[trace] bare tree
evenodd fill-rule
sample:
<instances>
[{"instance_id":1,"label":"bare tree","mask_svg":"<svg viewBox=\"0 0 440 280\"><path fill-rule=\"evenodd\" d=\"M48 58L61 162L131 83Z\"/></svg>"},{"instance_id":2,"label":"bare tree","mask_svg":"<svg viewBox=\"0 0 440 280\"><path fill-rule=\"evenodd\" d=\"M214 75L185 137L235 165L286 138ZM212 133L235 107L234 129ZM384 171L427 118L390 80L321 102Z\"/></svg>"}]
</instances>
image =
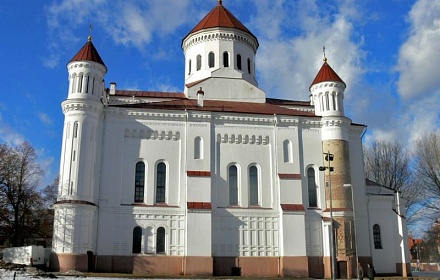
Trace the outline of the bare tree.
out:
<instances>
[{"instance_id":1,"label":"bare tree","mask_svg":"<svg viewBox=\"0 0 440 280\"><path fill-rule=\"evenodd\" d=\"M420 198L420 189L415 183L412 175L411 162L412 159L410 153L397 142L393 142L384 140L378 140L373 142L370 146L364 148L364 160L366 177L371 180L379 184L394 190L401 192L402 196L406 201L406 205L408 223L411 223L412 217L416 217L419 212L420 208L418 205Z\"/></svg>"},{"instance_id":2,"label":"bare tree","mask_svg":"<svg viewBox=\"0 0 440 280\"><path fill-rule=\"evenodd\" d=\"M416 163L415 168L418 181L423 192L423 206L424 206L430 209L434 219L440 216L440 131L421 138L417 141L416 156Z\"/></svg>"},{"instance_id":3,"label":"bare tree","mask_svg":"<svg viewBox=\"0 0 440 280\"><path fill-rule=\"evenodd\" d=\"M371 180L382 185L397 191L403 191L407 186L410 180L411 174L409 167L410 167L410 157L408 151L402 147L399 143L382 140L378 140L373 142L371 146L364 148L364 156L366 177Z\"/></svg>"},{"instance_id":4,"label":"bare tree","mask_svg":"<svg viewBox=\"0 0 440 280\"><path fill-rule=\"evenodd\" d=\"M41 204L40 196L36 190L39 180L43 173L37 162L37 157L34 149L27 141L17 146L13 147L4 144L0 144L0 206L1 210L0 225L3 231L9 238L9 243L13 246L19 246L24 244L27 237L33 233L34 227L35 216L38 215Z\"/></svg>"}]
</instances>

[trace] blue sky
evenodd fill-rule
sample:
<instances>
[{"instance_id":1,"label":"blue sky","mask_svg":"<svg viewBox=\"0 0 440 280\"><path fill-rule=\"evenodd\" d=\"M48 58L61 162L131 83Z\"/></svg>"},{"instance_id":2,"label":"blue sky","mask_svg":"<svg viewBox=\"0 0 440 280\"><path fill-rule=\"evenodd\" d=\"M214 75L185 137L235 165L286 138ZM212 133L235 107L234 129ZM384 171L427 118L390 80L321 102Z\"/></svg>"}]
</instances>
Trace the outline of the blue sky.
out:
<instances>
[{"instance_id":1,"label":"blue sky","mask_svg":"<svg viewBox=\"0 0 440 280\"><path fill-rule=\"evenodd\" d=\"M347 84L345 99L346 114L356 123L367 124L368 130L363 141L379 138L401 141L403 145L411 147L418 135L440 129L440 77L437 70L440 63L440 0L373 0L365 1L345 0L337 1L299 0L224 0L223 5L228 9L258 37L260 45L256 59L257 78L260 86L266 92L267 97L300 100L308 100L310 84L322 64L322 46L326 46L326 55L331 66ZM90 22L93 26L93 42L107 66L106 86L116 81L118 89L173 91L183 92L184 76L184 58L181 46L181 39L217 4L217 0L87 0L19 1L8 0L0 2L0 63L0 141L13 145L28 140L38 153L40 163L46 173L41 183L42 187L51 183L58 173L62 137L63 117L60 104L67 97L68 79L66 65L87 41Z\"/></svg>"}]
</instances>

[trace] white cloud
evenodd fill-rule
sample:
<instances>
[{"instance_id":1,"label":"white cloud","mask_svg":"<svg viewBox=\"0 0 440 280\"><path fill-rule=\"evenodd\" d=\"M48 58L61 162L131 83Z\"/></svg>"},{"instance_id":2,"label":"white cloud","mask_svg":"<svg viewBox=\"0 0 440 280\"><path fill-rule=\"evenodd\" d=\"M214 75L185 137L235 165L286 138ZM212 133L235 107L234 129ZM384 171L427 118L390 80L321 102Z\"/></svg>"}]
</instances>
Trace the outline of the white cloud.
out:
<instances>
[{"instance_id":1,"label":"white cloud","mask_svg":"<svg viewBox=\"0 0 440 280\"><path fill-rule=\"evenodd\" d=\"M406 141L410 148L414 145L417 138L436 129L440 126L440 80L438 77L438 66L440 63L440 1L420 0L413 5L411 10L408 15L409 31L409 35L400 47L398 60L395 68L398 72L399 76L397 83L397 87L401 102L399 120L395 125L394 129L398 129L400 133L399 141Z\"/></svg>"},{"instance_id":2,"label":"white cloud","mask_svg":"<svg viewBox=\"0 0 440 280\"><path fill-rule=\"evenodd\" d=\"M6 123L4 122L1 113L0 115L0 142L5 143L9 145L15 146L20 144L24 142L25 140L26 139L22 135L17 132Z\"/></svg>"},{"instance_id":3,"label":"white cloud","mask_svg":"<svg viewBox=\"0 0 440 280\"><path fill-rule=\"evenodd\" d=\"M93 24L93 29L99 29L101 33L105 33L110 36L116 44L122 44L126 46L133 46L137 48L141 51L152 41L155 36L160 37L166 37L178 27L187 21L188 0L153 0L147 1L133 0L129 1L121 0L114 1L106 0L63 0L46 7L46 18L48 26L53 33L53 41L71 42L79 39L74 36L74 30L80 27L84 28L86 25ZM52 67L54 62L57 62L52 55L48 60L47 66ZM82 33L88 35L87 30Z\"/></svg>"},{"instance_id":4,"label":"white cloud","mask_svg":"<svg viewBox=\"0 0 440 280\"><path fill-rule=\"evenodd\" d=\"M398 83L399 94L406 99L420 96L439 88L440 84L440 79L438 79L438 66L440 62L440 1L420 0L413 5L408 17L409 24L411 25L409 37L400 49L398 63L396 68L400 73L400 77Z\"/></svg>"},{"instance_id":5,"label":"white cloud","mask_svg":"<svg viewBox=\"0 0 440 280\"><path fill-rule=\"evenodd\" d=\"M255 25L261 32L263 36L259 36L260 42L260 47L257 58L260 85L270 94L275 92L278 97L307 100L309 95L309 86L318 72L323 62L322 47L326 46L326 55L329 63L348 85L354 85L356 81L363 73L359 60L363 56L359 45L353 41L353 28L352 19L346 16L358 13L355 11L343 14L338 12L339 7L344 7L346 3L332 7L334 14L330 15L328 11L329 7L318 5L313 1L303 1L298 2L296 7L290 7L287 14L281 7L280 1L275 1L275 5L257 5L258 14L276 15L276 20L268 21L265 17L255 18ZM290 29L291 36L287 38L270 36L271 30L277 35L280 29ZM284 5L292 5L292 2L285 1ZM351 91L347 91L348 96Z\"/></svg>"},{"instance_id":6,"label":"white cloud","mask_svg":"<svg viewBox=\"0 0 440 280\"><path fill-rule=\"evenodd\" d=\"M38 116L41 122L46 125L51 125L53 122L50 116L47 114L43 112L39 112L41 113L38 113Z\"/></svg>"}]
</instances>

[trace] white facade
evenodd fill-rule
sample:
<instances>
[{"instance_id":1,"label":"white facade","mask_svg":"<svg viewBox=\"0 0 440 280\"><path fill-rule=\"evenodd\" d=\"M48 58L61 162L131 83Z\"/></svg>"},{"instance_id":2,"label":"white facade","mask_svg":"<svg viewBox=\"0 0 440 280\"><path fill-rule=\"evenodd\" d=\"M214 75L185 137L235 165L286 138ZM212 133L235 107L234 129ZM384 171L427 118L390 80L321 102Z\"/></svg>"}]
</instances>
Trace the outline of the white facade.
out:
<instances>
[{"instance_id":1,"label":"white facade","mask_svg":"<svg viewBox=\"0 0 440 280\"><path fill-rule=\"evenodd\" d=\"M366 268L366 262L375 263L377 272L398 274L408 261L408 246L395 240L406 240L406 225L403 219L393 211L394 196L367 189L363 171L362 138L365 126L352 123L343 113L343 98L345 83L341 80L324 80L328 75L311 86L312 102L268 99L255 80L255 62L258 40L240 25L222 26L214 22L214 27L202 28L184 38L182 45L185 56L185 89L181 94L126 91L116 89L114 83L106 91L101 83L107 70L90 40L68 65L70 83L67 100L62 103L65 120L61 160L59 197L55 207L54 241L51 267L61 270L71 269L156 274L203 274L226 275L234 274L234 268L240 267L242 275L329 277L330 240L329 203L326 172L319 171L319 167L328 164L324 159L327 145L342 143L348 147L341 162L335 159L334 205L348 205L333 210L335 217L356 225L344 242L348 244L356 237L355 251L337 255L340 276L353 276L356 256ZM381 241L385 248L374 248L373 225L379 225ZM214 9L227 17L232 17L220 2ZM342 183L353 186L353 203L350 190L341 195ZM337 181L341 172L350 182ZM241 70L237 66L237 54L242 60ZM197 55L201 55L199 71L197 67ZM214 56L213 65L209 62L211 52ZM345 170L337 170L338 165L345 166Z\"/></svg>"}]
</instances>

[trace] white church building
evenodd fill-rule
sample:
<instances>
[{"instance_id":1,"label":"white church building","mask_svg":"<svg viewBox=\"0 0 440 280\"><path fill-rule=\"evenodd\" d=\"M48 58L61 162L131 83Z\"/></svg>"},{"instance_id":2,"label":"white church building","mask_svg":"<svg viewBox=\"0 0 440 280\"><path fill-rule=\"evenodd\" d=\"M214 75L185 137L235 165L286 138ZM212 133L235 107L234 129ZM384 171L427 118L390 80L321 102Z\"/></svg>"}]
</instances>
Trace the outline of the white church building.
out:
<instances>
[{"instance_id":1,"label":"white church building","mask_svg":"<svg viewBox=\"0 0 440 280\"><path fill-rule=\"evenodd\" d=\"M400 203L399 194L365 179L363 161L362 138L367 126L354 123L344 113L344 92L347 86L330 66L325 58L303 101L274 99L257 86L255 61L259 44L255 35L219 2L183 39L182 45L185 61L183 92L156 92L118 89L115 83L110 83L107 88L103 81L108 70L90 38L67 65L69 81L67 99L61 104L65 117L61 155L58 200L54 206L55 212L54 232L50 267L57 272L70 270L161 275L206 275L291 276L330 278L333 272L336 278L356 277L356 265L358 261L366 268L367 263L372 263L378 273L400 275L409 274L409 255L404 203Z\"/></svg>"}]
</instances>

